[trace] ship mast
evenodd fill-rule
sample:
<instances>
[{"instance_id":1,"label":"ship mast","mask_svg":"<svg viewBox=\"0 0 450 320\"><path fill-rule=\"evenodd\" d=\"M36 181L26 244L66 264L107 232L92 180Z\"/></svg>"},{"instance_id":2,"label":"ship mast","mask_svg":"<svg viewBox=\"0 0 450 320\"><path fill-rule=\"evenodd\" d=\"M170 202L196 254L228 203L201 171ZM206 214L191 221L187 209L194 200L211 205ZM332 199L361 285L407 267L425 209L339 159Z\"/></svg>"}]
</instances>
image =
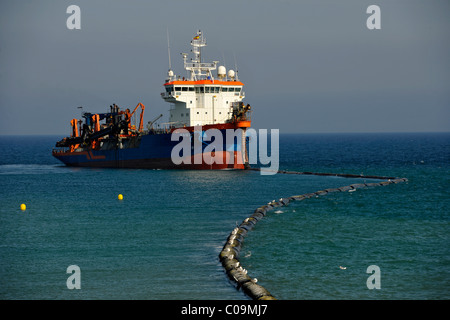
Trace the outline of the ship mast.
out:
<instances>
[{"instance_id":1,"label":"ship mast","mask_svg":"<svg viewBox=\"0 0 450 320\"><path fill-rule=\"evenodd\" d=\"M202 31L198 30L196 35L191 41L192 51L195 57L191 59L191 62L187 62L188 53L182 53L183 58L184 62L184 66L185 70L189 71L189 77L191 81L203 80L208 79L212 80L214 79L211 71L216 70L218 61L213 61L213 63L203 63L201 60L201 48L206 46L206 40L204 37Z\"/></svg>"},{"instance_id":2,"label":"ship mast","mask_svg":"<svg viewBox=\"0 0 450 320\"><path fill-rule=\"evenodd\" d=\"M170 81L174 75L173 70L172 72L171 61L170 47L169 36L169 31L167 27L167 37L168 55L168 60L169 64L168 75L167 81Z\"/></svg>"}]
</instances>

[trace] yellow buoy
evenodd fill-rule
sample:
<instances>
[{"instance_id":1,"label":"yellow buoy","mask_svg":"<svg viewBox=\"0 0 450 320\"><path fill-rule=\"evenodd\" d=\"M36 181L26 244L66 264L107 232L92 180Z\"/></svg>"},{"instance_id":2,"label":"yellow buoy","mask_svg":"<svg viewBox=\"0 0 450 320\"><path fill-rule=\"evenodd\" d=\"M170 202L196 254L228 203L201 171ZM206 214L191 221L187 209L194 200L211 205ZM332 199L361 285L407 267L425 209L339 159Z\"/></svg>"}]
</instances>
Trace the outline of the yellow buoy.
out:
<instances>
[{"instance_id":1,"label":"yellow buoy","mask_svg":"<svg viewBox=\"0 0 450 320\"><path fill-rule=\"evenodd\" d=\"M26 210L26 205L25 204L21 204L20 207L21 210L24 211Z\"/></svg>"},{"instance_id":2,"label":"yellow buoy","mask_svg":"<svg viewBox=\"0 0 450 320\"><path fill-rule=\"evenodd\" d=\"M121 194L119 194L118 197L119 200L123 200L123 195Z\"/></svg>"}]
</instances>

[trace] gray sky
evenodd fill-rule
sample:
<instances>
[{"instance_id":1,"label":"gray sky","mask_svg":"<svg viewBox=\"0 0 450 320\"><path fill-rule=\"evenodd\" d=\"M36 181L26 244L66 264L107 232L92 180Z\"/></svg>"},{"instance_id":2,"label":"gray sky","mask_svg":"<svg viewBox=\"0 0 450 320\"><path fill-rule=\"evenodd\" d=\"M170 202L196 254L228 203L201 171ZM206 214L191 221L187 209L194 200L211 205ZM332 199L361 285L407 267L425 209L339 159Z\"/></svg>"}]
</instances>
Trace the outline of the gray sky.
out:
<instances>
[{"instance_id":1,"label":"gray sky","mask_svg":"<svg viewBox=\"0 0 450 320\"><path fill-rule=\"evenodd\" d=\"M109 0L33 1L1 0L0 8L0 134L55 134L68 135L70 131L69 120L80 117L79 105L90 112L106 112L112 103L133 108L141 101L146 107L145 123L161 113L168 114L169 105L160 98L168 68L166 29L170 35L172 66L176 74L183 74L181 52L190 52L189 43L198 28L204 32L208 43L203 56L208 60L218 60L228 68L234 68L236 60L240 79L245 84L246 102L253 106L253 128L280 128L280 133L345 132L450 131L450 1L424 0L332 0L276 0L238 0L216 1L212 0L116 1ZM367 7L373 4L381 7L381 30L370 30L366 27ZM81 30L68 30L66 8L73 3L81 8Z\"/></svg>"}]
</instances>

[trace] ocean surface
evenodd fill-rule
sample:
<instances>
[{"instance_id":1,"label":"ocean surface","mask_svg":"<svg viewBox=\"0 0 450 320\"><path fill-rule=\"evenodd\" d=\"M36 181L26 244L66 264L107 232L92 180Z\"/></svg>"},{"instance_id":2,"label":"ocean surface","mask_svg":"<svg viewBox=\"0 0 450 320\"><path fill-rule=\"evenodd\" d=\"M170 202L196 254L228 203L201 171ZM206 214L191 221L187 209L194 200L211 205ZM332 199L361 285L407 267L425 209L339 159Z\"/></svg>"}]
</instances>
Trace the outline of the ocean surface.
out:
<instances>
[{"instance_id":1,"label":"ocean surface","mask_svg":"<svg viewBox=\"0 0 450 320\"><path fill-rule=\"evenodd\" d=\"M58 136L0 136L0 299L157 299L180 300L203 299L240 300L249 298L234 287L223 271L218 255L231 231L258 207L274 199L358 183L363 179L278 174L264 177L256 171L193 171L82 169L65 167L50 155ZM279 299L290 300L315 299L450 299L450 174L450 133L385 133L381 134L280 134L280 169L287 170L408 177L408 182L383 187L359 189L355 192L340 192L292 203L269 213L245 238L240 260L250 275ZM66 272L70 265L79 265L81 289L68 289L67 280L72 275ZM373 264L379 267L380 289L369 289L367 268ZM19 209L23 202L27 207L24 212ZM118 201L117 194L123 194L124 200Z\"/></svg>"}]
</instances>

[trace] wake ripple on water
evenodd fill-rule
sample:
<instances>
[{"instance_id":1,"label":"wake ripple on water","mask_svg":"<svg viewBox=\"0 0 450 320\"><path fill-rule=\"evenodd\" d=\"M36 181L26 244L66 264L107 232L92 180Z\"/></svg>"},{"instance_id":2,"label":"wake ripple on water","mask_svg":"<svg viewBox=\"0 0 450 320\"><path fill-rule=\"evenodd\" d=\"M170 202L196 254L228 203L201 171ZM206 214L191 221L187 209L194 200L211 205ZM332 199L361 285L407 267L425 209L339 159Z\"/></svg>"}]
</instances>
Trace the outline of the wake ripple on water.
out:
<instances>
[{"instance_id":1,"label":"wake ripple on water","mask_svg":"<svg viewBox=\"0 0 450 320\"><path fill-rule=\"evenodd\" d=\"M40 174L46 174L67 173L71 171L67 167L59 165L54 164L50 165L36 164L6 164L4 165L0 165L0 175L17 175Z\"/></svg>"}]
</instances>

